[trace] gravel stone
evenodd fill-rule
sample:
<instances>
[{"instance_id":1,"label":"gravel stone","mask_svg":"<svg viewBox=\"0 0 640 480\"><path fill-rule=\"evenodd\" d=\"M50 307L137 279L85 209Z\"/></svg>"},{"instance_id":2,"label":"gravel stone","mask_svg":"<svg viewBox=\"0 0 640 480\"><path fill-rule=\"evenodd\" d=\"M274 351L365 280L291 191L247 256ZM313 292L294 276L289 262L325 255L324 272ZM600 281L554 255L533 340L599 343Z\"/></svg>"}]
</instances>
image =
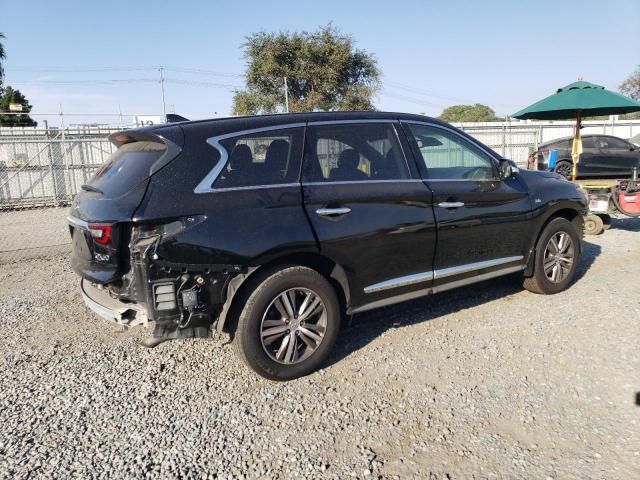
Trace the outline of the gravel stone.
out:
<instances>
[{"instance_id":1,"label":"gravel stone","mask_svg":"<svg viewBox=\"0 0 640 480\"><path fill-rule=\"evenodd\" d=\"M68 252L0 264L0 320L5 330L0 340L0 478L208 478L227 479L250 478L417 478L440 479L477 478L640 478L640 407L635 404L640 385L640 219L617 219L603 236L587 237L577 282L567 291L554 296L538 296L523 290L515 275L359 315L345 328L327 365L317 373L288 383L274 383L256 376L233 355L225 337L171 341L149 350L137 344L150 332L144 329L120 330L94 316L83 305L78 289L79 280L69 267ZM55 228L66 228L55 210Z\"/></svg>"}]
</instances>

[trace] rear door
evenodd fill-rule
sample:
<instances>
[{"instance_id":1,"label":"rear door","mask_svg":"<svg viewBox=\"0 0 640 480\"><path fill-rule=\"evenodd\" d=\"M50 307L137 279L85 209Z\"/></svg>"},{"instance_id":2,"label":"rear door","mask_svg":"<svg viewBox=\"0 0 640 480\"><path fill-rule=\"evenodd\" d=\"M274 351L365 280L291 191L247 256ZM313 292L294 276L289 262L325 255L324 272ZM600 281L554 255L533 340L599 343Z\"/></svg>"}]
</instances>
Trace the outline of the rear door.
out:
<instances>
[{"instance_id":1,"label":"rear door","mask_svg":"<svg viewBox=\"0 0 640 480\"><path fill-rule=\"evenodd\" d=\"M351 288L351 308L355 312L389 303L389 297L399 300L424 293L432 281L432 265L436 240L431 190L417 177L414 164L412 173L406 160L402 143L398 135L396 122L390 121L339 122L311 122L307 128L303 173L303 192L306 211L315 231L322 253L341 265L349 277Z\"/></svg>"},{"instance_id":2,"label":"rear door","mask_svg":"<svg viewBox=\"0 0 640 480\"><path fill-rule=\"evenodd\" d=\"M524 264L531 238L531 204L525 187L514 176L503 181L498 178L497 161L482 147L454 130L440 125L424 123L406 123L405 126L424 178L434 195L433 200L438 239L434 264L435 286L454 285L480 275L491 275L520 269Z\"/></svg>"},{"instance_id":3,"label":"rear door","mask_svg":"<svg viewBox=\"0 0 640 480\"><path fill-rule=\"evenodd\" d=\"M123 132L112 135L111 140L118 148L96 172L92 179L82 186L82 191L74 198L68 219L73 248L71 262L73 269L83 277L97 283L107 283L119 277L128 267L128 243L132 218L144 196L150 177L179 154L181 148L173 142L159 135L133 131L127 133ZM176 140L181 141L181 132L177 136Z\"/></svg>"}]
</instances>

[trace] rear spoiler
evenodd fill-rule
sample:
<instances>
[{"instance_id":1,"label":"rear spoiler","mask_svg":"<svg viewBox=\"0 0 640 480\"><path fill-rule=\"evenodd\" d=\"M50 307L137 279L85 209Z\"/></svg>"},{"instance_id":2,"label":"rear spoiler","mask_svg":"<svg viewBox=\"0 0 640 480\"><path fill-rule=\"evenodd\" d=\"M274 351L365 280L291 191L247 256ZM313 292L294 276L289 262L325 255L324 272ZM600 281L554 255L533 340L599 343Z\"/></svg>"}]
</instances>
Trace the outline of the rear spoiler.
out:
<instances>
[{"instance_id":1,"label":"rear spoiler","mask_svg":"<svg viewBox=\"0 0 640 480\"><path fill-rule=\"evenodd\" d=\"M179 115L175 114L166 114L166 123L175 123L180 122L189 121L188 119Z\"/></svg>"}]
</instances>

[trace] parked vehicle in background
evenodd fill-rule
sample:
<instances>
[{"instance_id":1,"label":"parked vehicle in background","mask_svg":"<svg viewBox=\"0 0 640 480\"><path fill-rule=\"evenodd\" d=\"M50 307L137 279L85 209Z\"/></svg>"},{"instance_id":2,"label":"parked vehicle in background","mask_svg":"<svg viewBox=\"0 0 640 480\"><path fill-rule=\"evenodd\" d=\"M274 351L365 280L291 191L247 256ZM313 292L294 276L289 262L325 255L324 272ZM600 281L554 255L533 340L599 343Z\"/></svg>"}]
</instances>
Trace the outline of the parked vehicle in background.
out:
<instances>
[{"instance_id":1,"label":"parked vehicle in background","mask_svg":"<svg viewBox=\"0 0 640 480\"><path fill-rule=\"evenodd\" d=\"M582 140L583 149L577 168L576 178L580 179L595 178L611 178L620 179L632 177L634 168L640 169L640 149L631 142L617 137L606 135L583 135ZM572 178L573 163L571 154L573 141L573 137L565 137L541 144L531 158L539 170L548 170L553 171L568 179Z\"/></svg>"},{"instance_id":2,"label":"parked vehicle in background","mask_svg":"<svg viewBox=\"0 0 640 480\"><path fill-rule=\"evenodd\" d=\"M259 375L278 380L295 378L317 369L332 350L342 317L507 274L522 272L526 289L545 295L563 291L572 281L581 251L582 219L587 203L582 190L552 173L519 170L494 151L446 123L422 116L374 112L335 112L242 117L164 125L121 132L110 137L119 149L73 201L69 221L73 242L72 267L82 277L81 288L85 303L100 316L126 326L155 322L154 336L169 338L207 336L212 328L231 332L238 353Z\"/></svg>"}]
</instances>

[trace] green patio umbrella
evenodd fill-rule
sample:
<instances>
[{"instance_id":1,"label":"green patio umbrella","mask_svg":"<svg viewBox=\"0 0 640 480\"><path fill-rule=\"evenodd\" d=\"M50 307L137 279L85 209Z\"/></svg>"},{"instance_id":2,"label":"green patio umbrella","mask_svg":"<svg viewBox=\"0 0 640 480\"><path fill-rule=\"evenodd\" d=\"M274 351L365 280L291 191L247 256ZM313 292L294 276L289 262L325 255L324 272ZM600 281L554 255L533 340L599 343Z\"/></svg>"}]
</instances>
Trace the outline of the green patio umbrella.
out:
<instances>
[{"instance_id":1,"label":"green patio umbrella","mask_svg":"<svg viewBox=\"0 0 640 480\"><path fill-rule=\"evenodd\" d=\"M611 91L607 90L602 86L583 81L578 81L558 89L556 93L539 101L511 115L516 118L523 119L558 120L576 118L576 129L572 151L573 161L573 180L575 180L576 168L582 148L582 144L580 136L581 120L583 116L589 116L623 114L640 111L640 102Z\"/></svg>"}]
</instances>

